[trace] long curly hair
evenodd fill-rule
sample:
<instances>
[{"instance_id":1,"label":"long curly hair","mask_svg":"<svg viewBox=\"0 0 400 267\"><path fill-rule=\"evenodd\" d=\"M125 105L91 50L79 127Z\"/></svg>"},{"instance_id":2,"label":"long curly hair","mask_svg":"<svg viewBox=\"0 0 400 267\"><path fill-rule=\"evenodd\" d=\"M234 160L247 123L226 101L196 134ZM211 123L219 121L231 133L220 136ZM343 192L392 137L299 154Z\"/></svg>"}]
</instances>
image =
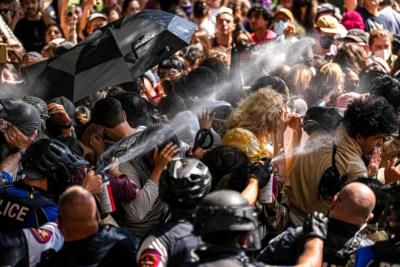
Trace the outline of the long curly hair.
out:
<instances>
[{"instance_id":1,"label":"long curly hair","mask_svg":"<svg viewBox=\"0 0 400 267\"><path fill-rule=\"evenodd\" d=\"M264 134L271 131L276 128L278 122L284 113L285 109L283 98L280 94L273 90L268 88L263 88L251 94L241 101L235 111L230 116L227 121L227 129L240 128L244 128L256 134Z\"/></svg>"}]
</instances>

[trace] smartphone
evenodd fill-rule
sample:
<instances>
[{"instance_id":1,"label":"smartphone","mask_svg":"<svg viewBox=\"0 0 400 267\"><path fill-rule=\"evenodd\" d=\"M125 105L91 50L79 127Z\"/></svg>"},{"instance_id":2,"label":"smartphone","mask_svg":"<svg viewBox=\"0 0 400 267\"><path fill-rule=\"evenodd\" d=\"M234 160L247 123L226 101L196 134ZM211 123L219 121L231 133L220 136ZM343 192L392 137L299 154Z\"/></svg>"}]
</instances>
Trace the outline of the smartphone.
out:
<instances>
[{"instance_id":1,"label":"smartphone","mask_svg":"<svg viewBox=\"0 0 400 267\"><path fill-rule=\"evenodd\" d=\"M8 62L7 45L6 43L0 43L0 63L6 63Z\"/></svg>"}]
</instances>

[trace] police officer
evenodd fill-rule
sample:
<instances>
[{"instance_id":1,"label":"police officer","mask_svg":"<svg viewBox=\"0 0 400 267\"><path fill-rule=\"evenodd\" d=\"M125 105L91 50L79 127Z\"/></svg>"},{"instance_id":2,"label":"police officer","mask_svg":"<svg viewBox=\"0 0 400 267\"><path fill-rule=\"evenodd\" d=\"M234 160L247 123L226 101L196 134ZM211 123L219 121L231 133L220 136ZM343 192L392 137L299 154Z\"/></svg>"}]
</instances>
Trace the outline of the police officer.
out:
<instances>
[{"instance_id":1,"label":"police officer","mask_svg":"<svg viewBox=\"0 0 400 267\"><path fill-rule=\"evenodd\" d=\"M88 162L71 152L66 145L56 140L48 139L40 139L29 146L21 160L24 176L22 180L11 184L1 186L0 191L0 231L7 232L29 227L38 227L49 221L53 222L56 220L58 212L57 201L58 196L65 190L68 184L68 179L79 166L87 166Z\"/></svg>"},{"instance_id":2,"label":"police officer","mask_svg":"<svg viewBox=\"0 0 400 267\"><path fill-rule=\"evenodd\" d=\"M58 220L59 229L64 237L64 243L62 247L58 252L53 254L49 253L42 257L41 261L38 267L67 267L88 266L109 267L113 266L124 267L130 267L135 265L136 249L136 240L132 239L123 229L108 225L100 225L100 216L97 209L95 200L92 194L81 186L71 186L61 195L59 203L60 208L60 212Z\"/></svg>"},{"instance_id":3,"label":"police officer","mask_svg":"<svg viewBox=\"0 0 400 267\"><path fill-rule=\"evenodd\" d=\"M49 222L39 228L26 228L10 233L0 233L0 266L12 266L21 267L36 266L40 261L42 254L45 254L49 251L57 251L61 249L64 241L63 237L56 223Z\"/></svg>"},{"instance_id":4,"label":"police officer","mask_svg":"<svg viewBox=\"0 0 400 267\"><path fill-rule=\"evenodd\" d=\"M258 223L257 214L254 208L250 206L244 197L236 191L224 190L212 192L204 198L199 206L194 223L194 230L195 234L200 235L205 244L204 249L198 250L196 252L200 259L195 263L184 265L182 266L232 267L241 266L265 266L257 262L251 265L249 257L245 254L245 250L255 249L259 249L260 244L257 227ZM299 259L298 264L306 266L321 266L322 258L322 240L325 239L327 219L321 214L309 216L305 222L306 226L305 229L308 247L304 254L305 256Z\"/></svg>"},{"instance_id":5,"label":"police officer","mask_svg":"<svg viewBox=\"0 0 400 267\"><path fill-rule=\"evenodd\" d=\"M167 266L178 266L183 263L191 262L192 258L191 252L199 247L201 243L200 238L193 235L193 228L192 221L195 209L203 197L207 194L211 187L212 178L207 166L203 163L196 159L188 158L181 158L171 162L168 168L163 174L160 181L159 193L162 200L169 205L171 215L171 219L165 224L161 225L147 237L143 241L137 254L138 266L154 267Z\"/></svg>"},{"instance_id":6,"label":"police officer","mask_svg":"<svg viewBox=\"0 0 400 267\"><path fill-rule=\"evenodd\" d=\"M388 267L393 266L400 266L400 195L400 182L396 182L396 183L385 188L388 194L388 201L386 225L389 239L384 241L377 242L372 246L365 247L357 251L355 267L374 266L384 266Z\"/></svg>"},{"instance_id":7,"label":"police officer","mask_svg":"<svg viewBox=\"0 0 400 267\"><path fill-rule=\"evenodd\" d=\"M372 190L367 186L358 182L352 182L344 187L334 198L329 213L328 233L324 246L324 266L345 266L348 262L352 254L358 249L372 244L372 242L366 238L362 231L373 217L372 212L375 205L375 196ZM295 264L302 251L298 249L302 247L304 243L304 227L290 228L280 235L270 241L267 247L261 251L258 259L266 264L281 265L291 265Z\"/></svg>"}]
</instances>

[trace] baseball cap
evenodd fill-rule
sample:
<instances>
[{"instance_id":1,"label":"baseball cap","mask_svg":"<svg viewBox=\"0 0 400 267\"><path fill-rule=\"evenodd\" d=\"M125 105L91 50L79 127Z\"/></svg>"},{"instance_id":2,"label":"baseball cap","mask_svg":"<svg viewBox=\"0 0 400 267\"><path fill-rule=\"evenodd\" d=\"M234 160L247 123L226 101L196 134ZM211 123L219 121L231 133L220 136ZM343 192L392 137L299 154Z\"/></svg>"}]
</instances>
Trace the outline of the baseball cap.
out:
<instances>
[{"instance_id":1,"label":"baseball cap","mask_svg":"<svg viewBox=\"0 0 400 267\"><path fill-rule=\"evenodd\" d=\"M94 13L93 13L89 16L88 21L89 22L93 21L95 19L100 18L105 20L108 21L108 19L106 15L102 13L96 13L98 12Z\"/></svg>"},{"instance_id":2,"label":"baseball cap","mask_svg":"<svg viewBox=\"0 0 400 267\"><path fill-rule=\"evenodd\" d=\"M24 135L29 136L33 134L36 129L41 130L41 121L39 113L37 109L33 106L21 100L7 99L0 99L0 118L1 118L16 126Z\"/></svg>"},{"instance_id":3,"label":"baseball cap","mask_svg":"<svg viewBox=\"0 0 400 267\"><path fill-rule=\"evenodd\" d=\"M347 34L347 30L345 29L343 25L341 25L335 17L328 15L324 15L320 17L319 17L317 21L314 26L316 28L320 30L321 32L329 34L335 34L339 35L343 38Z\"/></svg>"},{"instance_id":4,"label":"baseball cap","mask_svg":"<svg viewBox=\"0 0 400 267\"><path fill-rule=\"evenodd\" d=\"M294 23L295 22L294 17L292 13L289 9L283 8L281 8L277 10L274 14L274 18L276 18L278 14L282 14L286 16L288 19L289 17L290 22Z\"/></svg>"},{"instance_id":5,"label":"baseball cap","mask_svg":"<svg viewBox=\"0 0 400 267\"><path fill-rule=\"evenodd\" d=\"M365 45L369 43L369 34L363 30L359 29L353 29L349 30L345 38L343 39L353 41L359 44Z\"/></svg>"},{"instance_id":6,"label":"baseball cap","mask_svg":"<svg viewBox=\"0 0 400 267\"><path fill-rule=\"evenodd\" d=\"M341 20L342 18L340 11L341 10L332 4L330 3L323 3L319 5L318 4L317 13L317 17L321 15L323 15L327 13L331 13L336 19Z\"/></svg>"}]
</instances>

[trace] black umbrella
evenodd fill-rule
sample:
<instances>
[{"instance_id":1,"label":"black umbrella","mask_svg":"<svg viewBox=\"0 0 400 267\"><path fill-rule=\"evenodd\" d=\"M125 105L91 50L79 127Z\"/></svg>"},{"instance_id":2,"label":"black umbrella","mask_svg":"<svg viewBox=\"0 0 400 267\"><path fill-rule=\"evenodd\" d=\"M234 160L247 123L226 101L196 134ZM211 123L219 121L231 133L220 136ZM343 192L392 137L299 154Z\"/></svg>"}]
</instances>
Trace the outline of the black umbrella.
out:
<instances>
[{"instance_id":1,"label":"black umbrella","mask_svg":"<svg viewBox=\"0 0 400 267\"><path fill-rule=\"evenodd\" d=\"M126 17L97 31L70 50L59 56L44 63L40 63L27 68L28 79L34 80L27 93L46 98L63 95L75 102L97 91L107 87L130 81L139 76L190 43L193 34L197 27L194 23L172 14L157 10L145 10L133 16Z\"/></svg>"}]
</instances>

